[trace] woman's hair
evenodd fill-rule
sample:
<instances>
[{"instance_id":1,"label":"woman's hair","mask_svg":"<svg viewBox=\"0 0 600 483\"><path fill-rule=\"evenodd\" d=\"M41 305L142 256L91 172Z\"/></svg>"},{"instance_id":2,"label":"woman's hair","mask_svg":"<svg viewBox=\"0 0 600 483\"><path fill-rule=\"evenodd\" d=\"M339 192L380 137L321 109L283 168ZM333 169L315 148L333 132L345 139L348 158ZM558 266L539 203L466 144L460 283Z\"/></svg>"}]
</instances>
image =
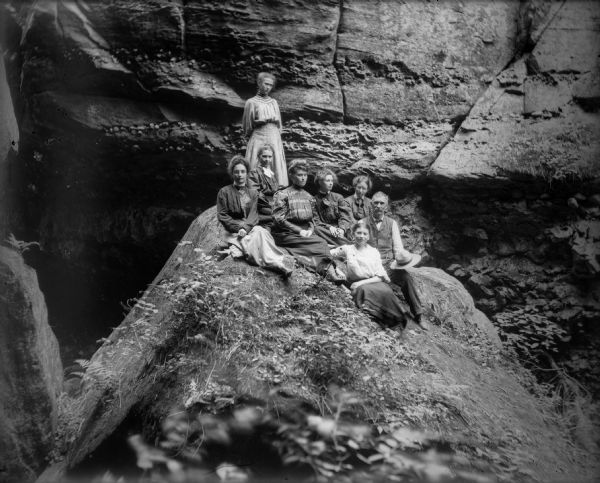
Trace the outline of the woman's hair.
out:
<instances>
[{"instance_id":1,"label":"woman's hair","mask_svg":"<svg viewBox=\"0 0 600 483\"><path fill-rule=\"evenodd\" d=\"M308 164L303 160L295 160L290 163L290 164L288 168L288 174L289 176L293 175L298 171L303 170L308 172Z\"/></svg>"},{"instance_id":2,"label":"woman's hair","mask_svg":"<svg viewBox=\"0 0 600 483\"><path fill-rule=\"evenodd\" d=\"M368 226L365 220L363 219L361 219L354 224L351 229L351 233L354 234L358 229L359 228L364 228L368 230Z\"/></svg>"},{"instance_id":3,"label":"woman's hair","mask_svg":"<svg viewBox=\"0 0 600 483\"><path fill-rule=\"evenodd\" d=\"M228 172L231 177L233 174L233 170L236 166L240 164L244 165L247 171L249 171L249 165L244 156L238 155L234 155L231 159L228 164Z\"/></svg>"},{"instance_id":4,"label":"woman's hair","mask_svg":"<svg viewBox=\"0 0 600 483\"><path fill-rule=\"evenodd\" d=\"M335 185L337 182L337 177L334 172L330 169L326 168L322 169L320 169L317 173L315 179L315 184L319 185L321 181L325 179L325 178L330 175L334 178L333 179Z\"/></svg>"},{"instance_id":5,"label":"woman's hair","mask_svg":"<svg viewBox=\"0 0 600 483\"><path fill-rule=\"evenodd\" d=\"M266 72L261 72L257 74L256 80L257 84L263 79L266 78L270 78L273 82L273 86L275 86L276 82L276 78L272 73Z\"/></svg>"},{"instance_id":6,"label":"woman's hair","mask_svg":"<svg viewBox=\"0 0 600 483\"><path fill-rule=\"evenodd\" d=\"M372 188L372 182L371 178L367 175L358 175L353 178L352 185L355 188L359 183L363 183L364 182L367 186L367 191L370 191Z\"/></svg>"},{"instance_id":7,"label":"woman's hair","mask_svg":"<svg viewBox=\"0 0 600 483\"><path fill-rule=\"evenodd\" d=\"M260 157L264 151L269 150L271 151L274 156L275 152L274 149L272 145L268 143L265 144L263 144L259 149L257 155L257 157Z\"/></svg>"}]
</instances>

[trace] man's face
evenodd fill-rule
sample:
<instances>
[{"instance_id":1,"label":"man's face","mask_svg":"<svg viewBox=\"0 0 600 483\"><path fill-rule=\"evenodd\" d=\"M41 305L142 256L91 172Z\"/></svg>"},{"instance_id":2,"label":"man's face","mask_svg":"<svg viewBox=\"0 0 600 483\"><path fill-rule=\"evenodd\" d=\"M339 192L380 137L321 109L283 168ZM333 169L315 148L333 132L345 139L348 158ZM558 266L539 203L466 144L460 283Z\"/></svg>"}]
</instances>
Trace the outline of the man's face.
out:
<instances>
[{"instance_id":1,"label":"man's face","mask_svg":"<svg viewBox=\"0 0 600 483\"><path fill-rule=\"evenodd\" d=\"M290 176L292 182L296 187L303 188L306 184L308 176L308 172L306 170L300 169L301 170L297 170Z\"/></svg>"},{"instance_id":2,"label":"man's face","mask_svg":"<svg viewBox=\"0 0 600 483\"><path fill-rule=\"evenodd\" d=\"M384 214L387 209L387 204L388 206L387 200L381 197L376 197L372 199L373 210L373 214L378 218L381 218Z\"/></svg>"}]
</instances>

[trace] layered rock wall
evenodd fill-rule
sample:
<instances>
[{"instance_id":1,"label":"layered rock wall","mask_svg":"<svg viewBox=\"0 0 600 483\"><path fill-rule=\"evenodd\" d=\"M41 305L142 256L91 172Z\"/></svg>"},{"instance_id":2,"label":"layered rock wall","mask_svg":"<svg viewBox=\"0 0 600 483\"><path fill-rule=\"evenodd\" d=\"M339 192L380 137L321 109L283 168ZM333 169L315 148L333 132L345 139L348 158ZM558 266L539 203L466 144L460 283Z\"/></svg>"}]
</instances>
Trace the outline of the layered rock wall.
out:
<instances>
[{"instance_id":1,"label":"layered rock wall","mask_svg":"<svg viewBox=\"0 0 600 483\"><path fill-rule=\"evenodd\" d=\"M57 340L48 324L46 307L43 295L39 289L35 272L23 262L22 257L14 250L0 247L0 284L2 288L0 295L0 452L0 480L8 482L32 481L45 465L47 457L54 447L57 422L57 399L62 387L62 367Z\"/></svg>"}]
</instances>

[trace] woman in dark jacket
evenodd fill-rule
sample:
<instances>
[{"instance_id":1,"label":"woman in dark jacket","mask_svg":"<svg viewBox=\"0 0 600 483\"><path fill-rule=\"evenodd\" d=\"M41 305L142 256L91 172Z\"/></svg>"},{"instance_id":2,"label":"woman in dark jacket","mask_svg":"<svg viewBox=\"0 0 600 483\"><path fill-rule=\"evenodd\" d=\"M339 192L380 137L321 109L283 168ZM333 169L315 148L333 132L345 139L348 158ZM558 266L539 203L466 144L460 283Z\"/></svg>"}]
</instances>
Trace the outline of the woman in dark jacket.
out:
<instances>
[{"instance_id":1,"label":"woman in dark jacket","mask_svg":"<svg viewBox=\"0 0 600 483\"><path fill-rule=\"evenodd\" d=\"M273 222L272 215L272 205L274 193L281 187L278 183L275 174L272 170L272 165L274 157L274 148L269 144L265 144L258 150L258 166L249 172L248 177L248 187L256 190L261 194L258 203L258 211L261 225L270 228Z\"/></svg>"},{"instance_id":2,"label":"woman in dark jacket","mask_svg":"<svg viewBox=\"0 0 600 483\"><path fill-rule=\"evenodd\" d=\"M315 195L316 209L318 217L314 233L324 239L331 246L341 246L351 243L346 237L346 233L350 231L352 223L352 213L349 204L341 194L334 193L332 189L337 180L335 174L329 169L321 169L316 176L316 181L319 187L319 192Z\"/></svg>"},{"instance_id":3,"label":"woman in dark jacket","mask_svg":"<svg viewBox=\"0 0 600 483\"><path fill-rule=\"evenodd\" d=\"M258 191L248 188L247 183L248 164L243 156L234 156L227 167L234 183L223 187L217 195L217 218L226 230L225 240L229 246L232 256L243 256L251 263L274 270L289 276L292 270L287 262L285 253L275 245L273 238L268 231L259 225L258 205L259 195Z\"/></svg>"},{"instance_id":4,"label":"woman in dark jacket","mask_svg":"<svg viewBox=\"0 0 600 483\"><path fill-rule=\"evenodd\" d=\"M337 274L331 260L329 249L325 241L314 233L315 224L318 219L318 215L315 208L315 200L309 193L304 190L308 175L308 167L305 162L299 160L290 163L288 175L291 183L289 187L276 192L274 196L274 204L273 213L274 225L272 230L273 236L279 246L284 247L303 264L314 269L317 273L326 274L331 281L342 281L343 277Z\"/></svg>"}]
</instances>

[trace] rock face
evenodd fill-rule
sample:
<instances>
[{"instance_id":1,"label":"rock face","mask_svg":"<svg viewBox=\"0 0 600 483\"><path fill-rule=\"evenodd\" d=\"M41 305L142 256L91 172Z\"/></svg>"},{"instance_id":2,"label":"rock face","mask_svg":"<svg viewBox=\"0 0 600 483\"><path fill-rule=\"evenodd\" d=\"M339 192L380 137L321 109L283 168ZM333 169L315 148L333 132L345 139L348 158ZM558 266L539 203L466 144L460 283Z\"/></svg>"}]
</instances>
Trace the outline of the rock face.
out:
<instances>
[{"instance_id":1,"label":"rock face","mask_svg":"<svg viewBox=\"0 0 600 483\"><path fill-rule=\"evenodd\" d=\"M281 104L284 126L282 134L288 160L305 158L313 171L326 165L339 173L341 191L348 195L353 175L366 172L374 178L376 188L397 199L407 241L440 267L454 266L480 308L500 326L532 316L583 335L594 323L599 313L597 237L593 228L598 218L600 140L598 37L599 2L590 1L504 0L492 2L302 1L260 2L242 1L58 2L4 3L14 21L7 44L8 80L19 115L22 153L11 165L24 175L17 180L28 229L47 251L72 266L91 273L136 272L141 265L150 275L158 270L192 219L213 202L217 190L228 181L225 171L227 159L246 148L240 125L244 100L254 94L256 72L272 69L280 80L274 95ZM566 237L555 237L557 231L570 232ZM501 335L510 339L511 328Z\"/></svg>"},{"instance_id":2,"label":"rock face","mask_svg":"<svg viewBox=\"0 0 600 483\"><path fill-rule=\"evenodd\" d=\"M62 388L62 368L57 341L48 323L44 298L38 287L35 271L25 265L20 255L15 251L0 247L0 284L2 288L0 296L0 429L0 453L2 457L0 464L0 480L8 482L32 481L44 466L46 457L54 447L57 422L57 397Z\"/></svg>"},{"instance_id":3,"label":"rock face","mask_svg":"<svg viewBox=\"0 0 600 483\"><path fill-rule=\"evenodd\" d=\"M10 155L14 155L18 150L19 144L19 132L12 102L10 90L7 82L4 59L0 59L0 236L4 238L7 234L9 222L8 220L9 206L11 203L11 197L9 175Z\"/></svg>"},{"instance_id":4,"label":"rock face","mask_svg":"<svg viewBox=\"0 0 600 483\"><path fill-rule=\"evenodd\" d=\"M483 184L488 189L501 189L520 180L531 190L531 183L537 180L558 181L572 179L580 179L597 187L598 161L600 157L600 117L593 105L598 94L593 85L600 77L600 65L596 60L600 52L600 30L598 26L599 8L594 2L576 1L564 3L556 12L544 30L531 53L519 58L497 76L484 94L475 104L454 138L441 152L430 170L433 178L443 178L443 182L454 181L463 189L471 189L474 183Z\"/></svg>"}]
</instances>

